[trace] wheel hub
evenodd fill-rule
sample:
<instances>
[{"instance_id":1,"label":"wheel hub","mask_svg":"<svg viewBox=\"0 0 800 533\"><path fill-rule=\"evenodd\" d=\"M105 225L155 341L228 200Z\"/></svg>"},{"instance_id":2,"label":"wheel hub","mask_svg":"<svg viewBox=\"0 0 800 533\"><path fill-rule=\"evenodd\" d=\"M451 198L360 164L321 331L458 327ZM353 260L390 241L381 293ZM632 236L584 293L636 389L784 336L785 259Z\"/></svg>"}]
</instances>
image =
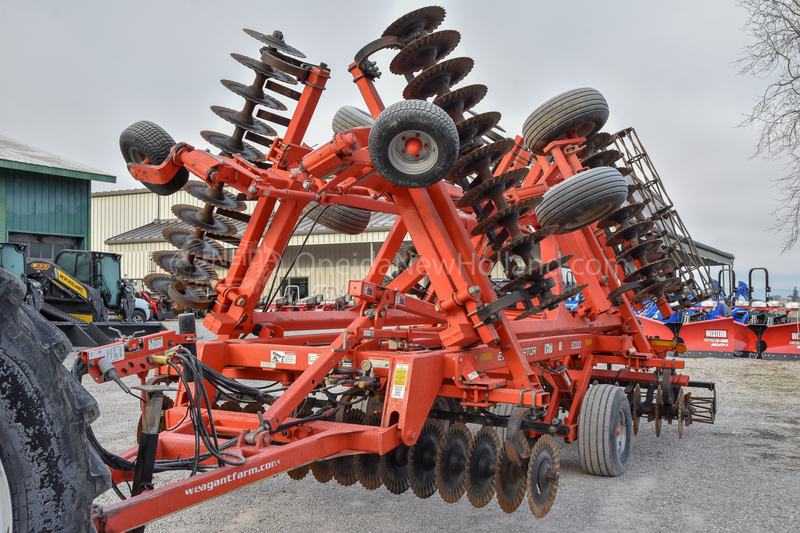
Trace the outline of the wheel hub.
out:
<instances>
[{"instance_id":1,"label":"wheel hub","mask_svg":"<svg viewBox=\"0 0 800 533\"><path fill-rule=\"evenodd\" d=\"M419 131L411 130L400 133L393 140L388 155L390 160L394 166L406 174L422 174L431 169L436 164L436 158L432 156L438 148L435 141L428 135Z\"/></svg>"}]
</instances>

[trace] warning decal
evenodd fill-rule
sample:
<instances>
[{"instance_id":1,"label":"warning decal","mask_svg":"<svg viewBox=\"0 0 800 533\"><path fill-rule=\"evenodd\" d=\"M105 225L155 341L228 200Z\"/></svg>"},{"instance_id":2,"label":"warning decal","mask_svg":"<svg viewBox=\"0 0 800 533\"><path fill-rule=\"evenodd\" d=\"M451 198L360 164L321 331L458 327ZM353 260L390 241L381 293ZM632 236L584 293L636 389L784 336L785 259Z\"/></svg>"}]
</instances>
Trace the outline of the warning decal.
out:
<instances>
[{"instance_id":1,"label":"warning decal","mask_svg":"<svg viewBox=\"0 0 800 533\"><path fill-rule=\"evenodd\" d=\"M405 391L409 365L407 364L397 364L395 368L395 373L392 387L391 398L403 399Z\"/></svg>"},{"instance_id":2,"label":"warning decal","mask_svg":"<svg viewBox=\"0 0 800 533\"><path fill-rule=\"evenodd\" d=\"M283 351L277 350L271 350L271 362L281 364L287 364L292 365L296 363L296 352Z\"/></svg>"}]
</instances>

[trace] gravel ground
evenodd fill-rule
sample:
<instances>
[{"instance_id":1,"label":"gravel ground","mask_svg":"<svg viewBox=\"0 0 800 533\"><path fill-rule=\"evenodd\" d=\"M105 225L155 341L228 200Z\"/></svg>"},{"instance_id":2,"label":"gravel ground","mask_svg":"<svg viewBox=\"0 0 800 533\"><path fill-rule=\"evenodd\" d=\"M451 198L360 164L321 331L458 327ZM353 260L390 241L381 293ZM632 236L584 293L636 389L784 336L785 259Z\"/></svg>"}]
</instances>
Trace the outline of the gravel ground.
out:
<instances>
[{"instance_id":1,"label":"gravel ground","mask_svg":"<svg viewBox=\"0 0 800 533\"><path fill-rule=\"evenodd\" d=\"M683 439L678 441L676 425L663 425L661 437L656 439L653 424L643 423L634 441L628 471L618 479L590 476L582 472L575 444L559 444L562 478L553 508L545 518L536 520L524 502L514 514L505 514L494 500L484 509L474 509L465 497L455 504L446 504L437 494L423 502L409 491L397 497L383 488L369 492L359 486L341 487L334 481L322 485L309 476L296 482L281 474L151 524L146 531L176 533L298 531L354 532L389 531L520 531L535 527L537 531L671 531L800 531L800 362L720 359L690 359L686 371L693 379L717 382L719 411L715 425L695 424L685 429ZM134 445L137 418L135 401L112 384L97 385L86 377L83 384L99 400L102 416L93 426L100 442L117 454ZM156 478L156 486L184 477L185 473ZM111 490L98 500L101 505L118 501ZM200 329L200 340L211 338L207 331Z\"/></svg>"}]
</instances>

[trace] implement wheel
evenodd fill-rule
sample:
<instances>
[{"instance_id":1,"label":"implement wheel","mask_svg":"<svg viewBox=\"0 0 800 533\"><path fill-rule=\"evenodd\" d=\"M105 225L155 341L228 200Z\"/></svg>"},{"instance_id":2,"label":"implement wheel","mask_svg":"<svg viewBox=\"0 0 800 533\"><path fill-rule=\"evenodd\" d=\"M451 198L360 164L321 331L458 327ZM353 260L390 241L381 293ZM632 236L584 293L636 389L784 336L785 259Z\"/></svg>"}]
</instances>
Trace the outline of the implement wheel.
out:
<instances>
[{"instance_id":1,"label":"implement wheel","mask_svg":"<svg viewBox=\"0 0 800 533\"><path fill-rule=\"evenodd\" d=\"M159 165L165 161L169 155L172 148L176 143L166 131L155 123L148 121L139 121L126 128L120 136L119 143L121 152L126 163ZM160 184L142 183L150 190L161 196L168 196L183 188L189 178L189 173L185 168L181 168L167 184Z\"/></svg>"},{"instance_id":2,"label":"implement wheel","mask_svg":"<svg viewBox=\"0 0 800 533\"><path fill-rule=\"evenodd\" d=\"M308 217L322 225L334 231L349 235L359 235L366 229L370 221L372 212L343 205L333 205L323 206L312 201L303 209L303 214L308 214Z\"/></svg>"},{"instance_id":3,"label":"implement wheel","mask_svg":"<svg viewBox=\"0 0 800 533\"><path fill-rule=\"evenodd\" d=\"M456 161L459 150L458 132L453 121L442 108L423 100L405 100L391 105L384 110L375 121L370 132L369 143L369 152L375 169L390 183L407 188L422 188L435 184L448 175Z\"/></svg>"},{"instance_id":4,"label":"implement wheel","mask_svg":"<svg viewBox=\"0 0 800 533\"><path fill-rule=\"evenodd\" d=\"M633 429L630 405L622 389L613 385L599 384L590 387L582 403L578 424L578 452L583 470L587 473L600 476L615 477L622 475L626 470L630 457Z\"/></svg>"},{"instance_id":5,"label":"implement wheel","mask_svg":"<svg viewBox=\"0 0 800 533\"><path fill-rule=\"evenodd\" d=\"M523 136L529 148L537 155L544 155L544 150L546 146L555 141L566 137L570 131L578 137L589 138L600 130L608 119L609 113L608 105L604 97L597 90L590 88L581 88L565 92L549 100L536 109L525 121L523 127Z\"/></svg>"},{"instance_id":6,"label":"implement wheel","mask_svg":"<svg viewBox=\"0 0 800 533\"><path fill-rule=\"evenodd\" d=\"M333 132L337 134L356 127L371 127L374 122L374 120L370 114L358 108L351 106L342 106L335 114L332 121L332 126Z\"/></svg>"},{"instance_id":7,"label":"implement wheel","mask_svg":"<svg viewBox=\"0 0 800 533\"><path fill-rule=\"evenodd\" d=\"M71 348L65 336L30 307L21 303L25 294L25 286L7 271L0 269L0 311L4 319L0 322L0 531L27 532L79 532L94 531L91 521L91 509L93 498L110 487L110 476L96 452L89 447L86 431L90 423L100 415L95 401L61 363Z\"/></svg>"},{"instance_id":8,"label":"implement wheel","mask_svg":"<svg viewBox=\"0 0 800 533\"><path fill-rule=\"evenodd\" d=\"M624 178L616 169L609 167L598 167L578 174L558 184L548 191L536 209L537 218L542 228L553 225L558 226L557 234L565 234L595 223L619 207L627 199L627 186Z\"/></svg>"}]
</instances>

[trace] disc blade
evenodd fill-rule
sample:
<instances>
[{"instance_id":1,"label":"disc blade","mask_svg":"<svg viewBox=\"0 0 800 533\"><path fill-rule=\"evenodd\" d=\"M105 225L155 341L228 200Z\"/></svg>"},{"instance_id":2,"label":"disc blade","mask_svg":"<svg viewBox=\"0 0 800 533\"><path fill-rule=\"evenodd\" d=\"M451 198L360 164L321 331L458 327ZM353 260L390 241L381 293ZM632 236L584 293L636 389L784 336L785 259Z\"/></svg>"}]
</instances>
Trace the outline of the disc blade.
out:
<instances>
[{"instance_id":1,"label":"disc blade","mask_svg":"<svg viewBox=\"0 0 800 533\"><path fill-rule=\"evenodd\" d=\"M482 427L474 438L467 457L465 481L466 485L466 493L471 504L477 508L485 507L491 500L495 493L495 481L500 449L500 440L492 427Z\"/></svg>"},{"instance_id":2,"label":"disc blade","mask_svg":"<svg viewBox=\"0 0 800 533\"><path fill-rule=\"evenodd\" d=\"M467 456L472 443L472 435L465 424L458 422L450 425L443 437L437 454L436 465L436 480L437 488L443 500L449 503L455 503L462 497L466 490L465 480Z\"/></svg>"}]
</instances>

